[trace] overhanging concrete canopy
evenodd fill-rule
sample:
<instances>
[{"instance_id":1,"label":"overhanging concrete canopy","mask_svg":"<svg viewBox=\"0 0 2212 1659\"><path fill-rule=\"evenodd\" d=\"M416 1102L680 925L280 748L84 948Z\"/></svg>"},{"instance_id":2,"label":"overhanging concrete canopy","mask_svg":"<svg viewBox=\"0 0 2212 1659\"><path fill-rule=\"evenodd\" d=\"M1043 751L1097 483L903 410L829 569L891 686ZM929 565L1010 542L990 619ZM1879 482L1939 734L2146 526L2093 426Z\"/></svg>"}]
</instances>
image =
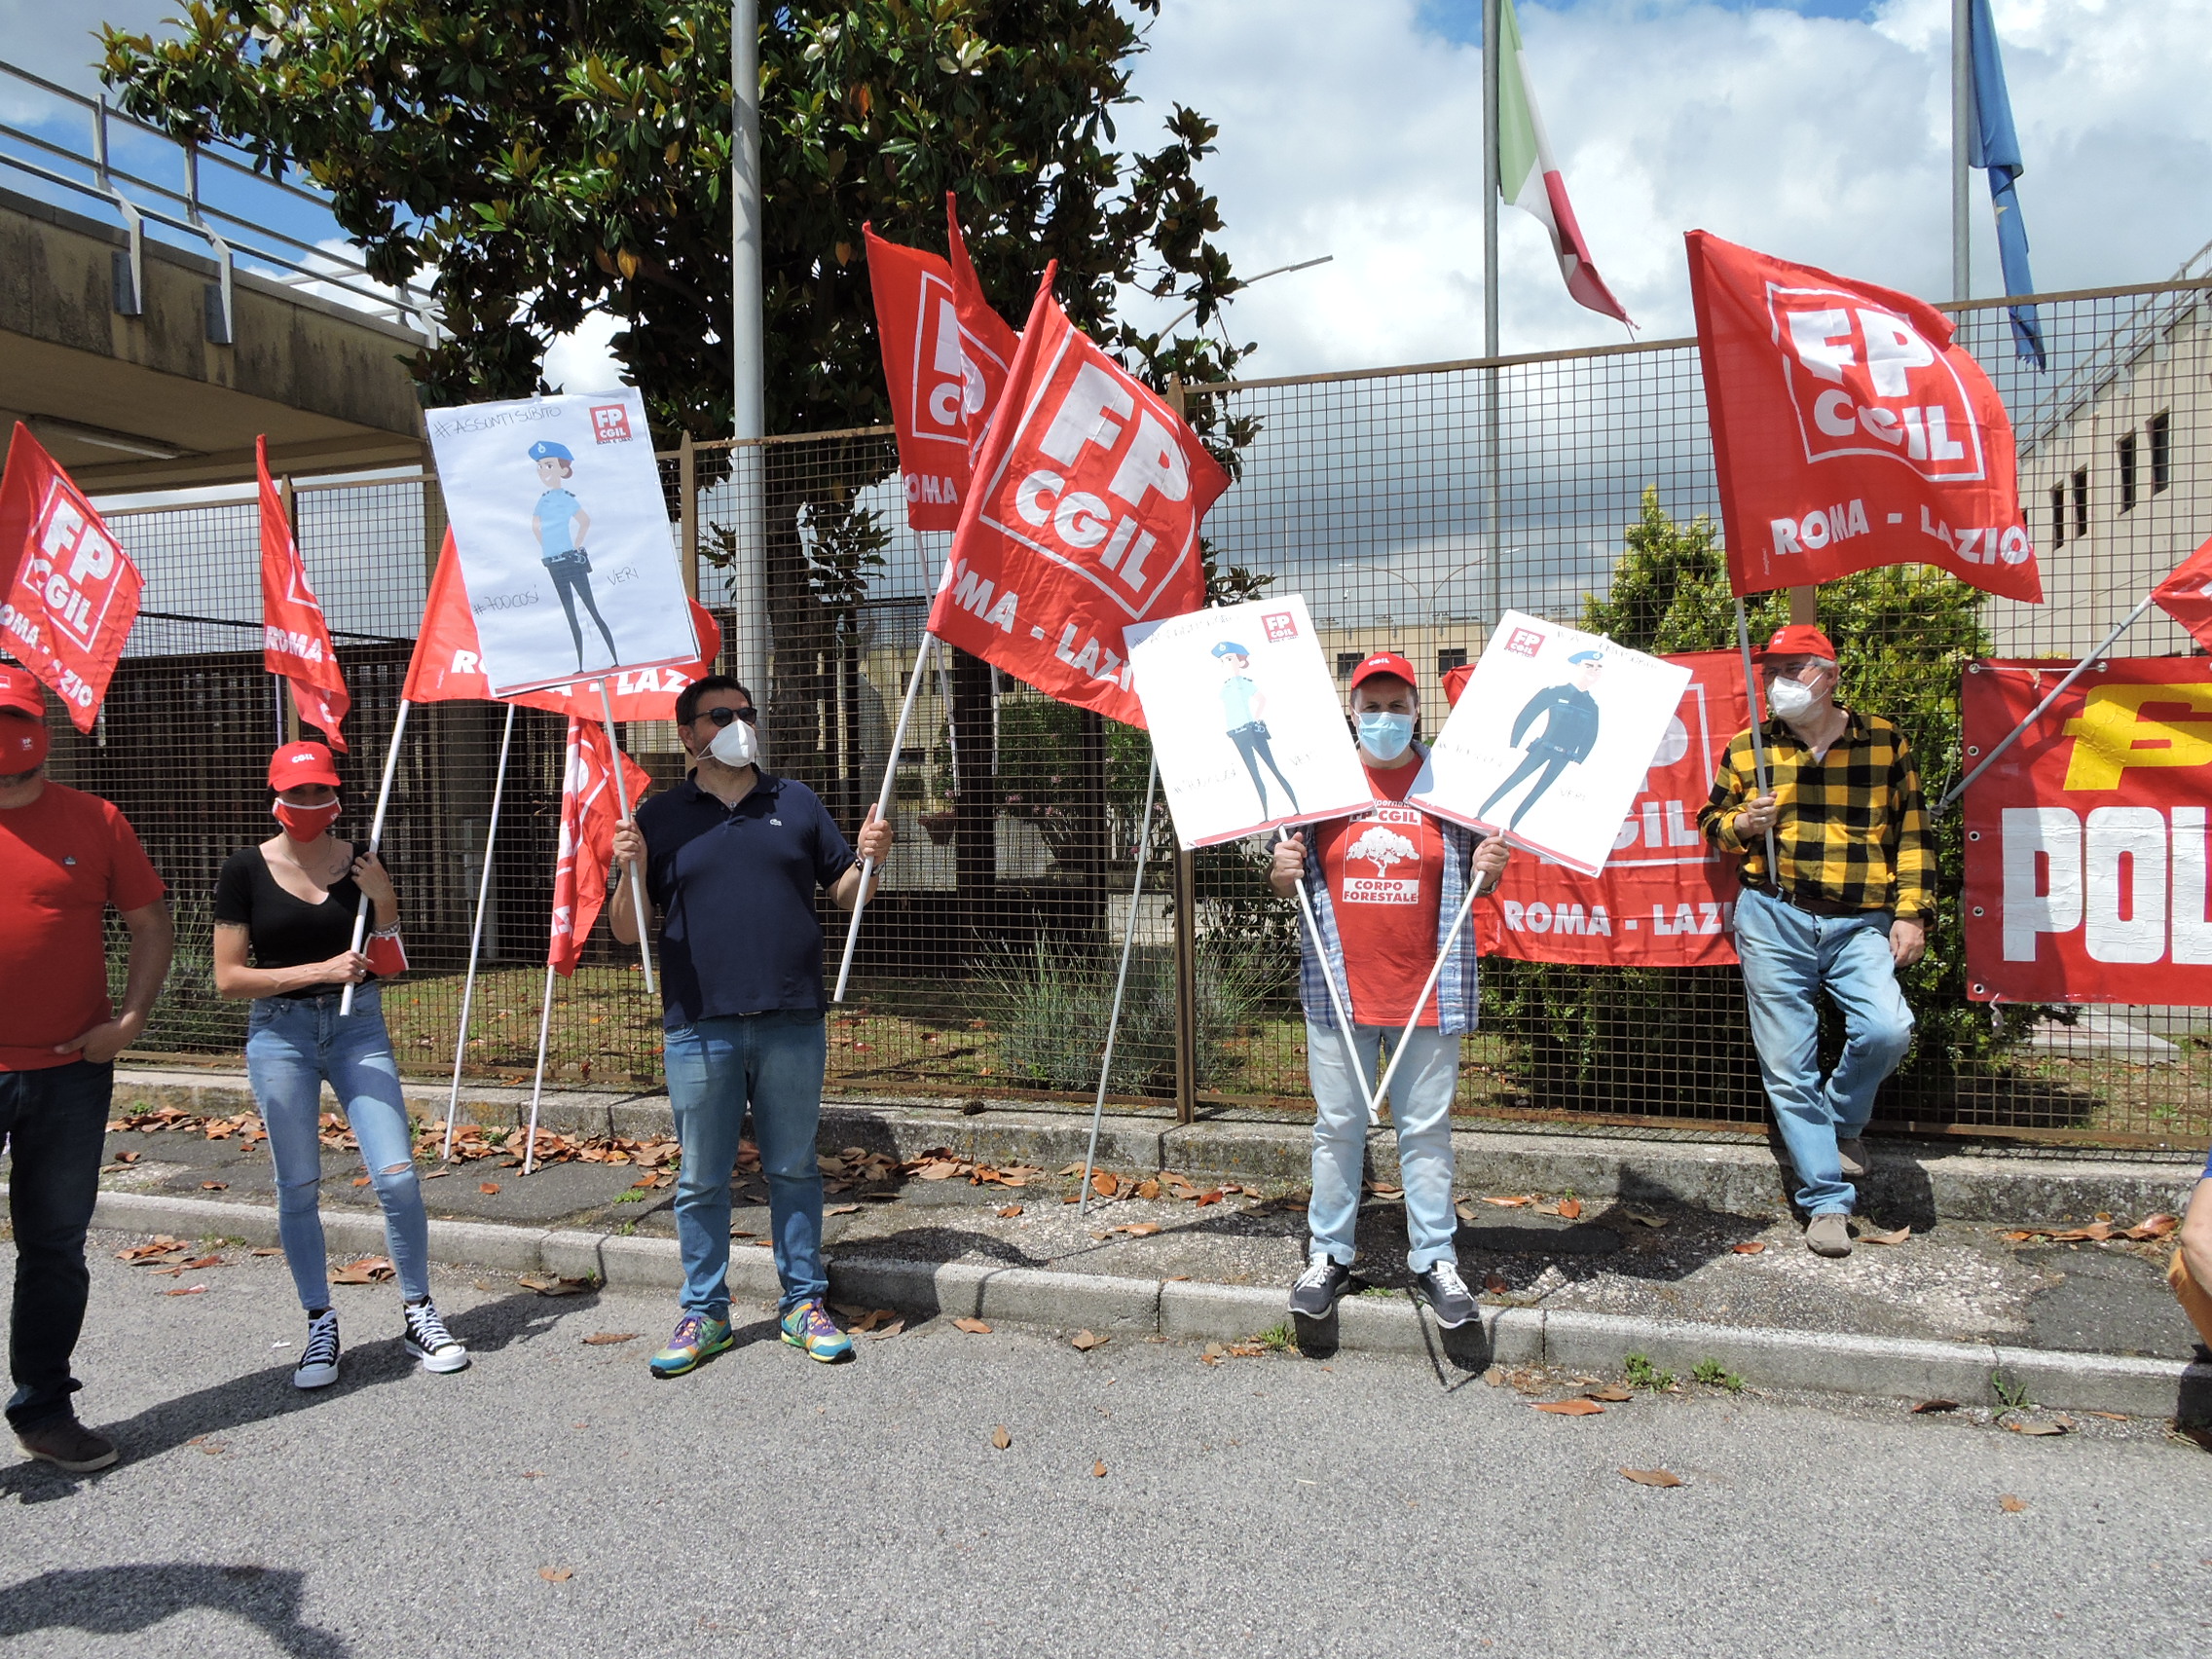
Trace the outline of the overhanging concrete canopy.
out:
<instances>
[{"instance_id":1,"label":"overhanging concrete canopy","mask_svg":"<svg viewBox=\"0 0 2212 1659\"><path fill-rule=\"evenodd\" d=\"M209 289L219 275L214 261L149 240L145 242L142 314L129 317L116 311L116 257L129 246L124 230L0 190L0 444L21 420L84 489L101 494L240 482L253 478L255 437L266 433L275 471L325 473L422 464L427 458L415 384L403 362L425 343L412 330L241 271L235 280L235 345L211 344Z\"/></svg>"}]
</instances>

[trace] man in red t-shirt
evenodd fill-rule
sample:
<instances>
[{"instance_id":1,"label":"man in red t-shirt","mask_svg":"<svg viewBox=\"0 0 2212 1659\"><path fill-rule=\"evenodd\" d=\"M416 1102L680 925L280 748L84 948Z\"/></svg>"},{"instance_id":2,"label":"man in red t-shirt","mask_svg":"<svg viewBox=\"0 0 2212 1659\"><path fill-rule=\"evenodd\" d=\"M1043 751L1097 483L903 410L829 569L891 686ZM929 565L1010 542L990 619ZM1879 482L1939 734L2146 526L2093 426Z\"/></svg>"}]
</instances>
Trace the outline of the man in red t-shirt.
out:
<instances>
[{"instance_id":1,"label":"man in red t-shirt","mask_svg":"<svg viewBox=\"0 0 2212 1659\"><path fill-rule=\"evenodd\" d=\"M37 682L19 667L0 665L0 1136L11 1155L10 1204L17 1260L10 1347L14 1389L6 1415L24 1452L77 1473L105 1467L118 1459L113 1443L77 1422L70 1397L79 1387L69 1365L88 1304L90 1278L83 1250L96 1197L116 1055L139 1036L169 966L173 937L164 887L127 820L110 802L47 780L45 706ZM125 1006L115 1012L108 995L102 916L112 903L131 932Z\"/></svg>"},{"instance_id":2,"label":"man in red t-shirt","mask_svg":"<svg viewBox=\"0 0 2212 1659\"><path fill-rule=\"evenodd\" d=\"M1304 934L1300 988L1308 1023L1309 1072L1316 1105L1308 1269L1292 1287L1292 1312L1310 1319L1325 1316L1349 1284L1368 1124L1359 1074L1374 1082L1383 1037L1396 1040L1414 1013L1470 881L1483 893L1494 888L1507 862L1507 843L1439 821L1402 803L1425 771L1426 749L1413 741L1419 701L1410 662L1386 651L1366 657L1351 676L1351 711L1375 805L1357 817L1327 822L1277 843L1269 880L1283 898L1306 886L1319 938ZM1456 1092L1459 1038L1474 1029L1478 1000L1474 928L1460 928L1392 1079L1389 1103L1397 1138L1409 1237L1408 1264L1441 1325L1456 1328L1476 1316L1476 1302L1456 1272L1450 1111ZM1347 999L1357 1052L1349 1055L1332 1012L1330 980Z\"/></svg>"}]
</instances>

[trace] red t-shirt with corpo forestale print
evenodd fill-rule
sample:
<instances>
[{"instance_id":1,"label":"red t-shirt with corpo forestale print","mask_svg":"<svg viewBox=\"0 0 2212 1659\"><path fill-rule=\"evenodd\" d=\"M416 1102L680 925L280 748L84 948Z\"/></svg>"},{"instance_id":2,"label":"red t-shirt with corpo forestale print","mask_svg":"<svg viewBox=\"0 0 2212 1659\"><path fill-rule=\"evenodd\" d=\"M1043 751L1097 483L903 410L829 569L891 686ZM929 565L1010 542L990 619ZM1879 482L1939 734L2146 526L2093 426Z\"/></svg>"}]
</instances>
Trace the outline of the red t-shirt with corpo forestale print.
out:
<instances>
[{"instance_id":1,"label":"red t-shirt with corpo forestale print","mask_svg":"<svg viewBox=\"0 0 2212 1659\"><path fill-rule=\"evenodd\" d=\"M48 781L38 797L23 807L0 809L0 1071L25 1071L72 1064L82 1056L54 1049L112 1017L105 962L103 911L110 903L120 910L138 909L163 898L166 888L121 810L99 797Z\"/></svg>"},{"instance_id":2,"label":"red t-shirt with corpo forestale print","mask_svg":"<svg viewBox=\"0 0 2212 1659\"><path fill-rule=\"evenodd\" d=\"M1404 1026L1436 958L1445 842L1439 827L1420 810L1401 804L1422 769L1418 762L1391 768L1366 768L1379 803L1367 813L1321 826L1317 848L1344 952L1353 1020L1360 1025ZM1433 996L1422 1010L1420 1025L1438 1025L1437 1004Z\"/></svg>"}]
</instances>

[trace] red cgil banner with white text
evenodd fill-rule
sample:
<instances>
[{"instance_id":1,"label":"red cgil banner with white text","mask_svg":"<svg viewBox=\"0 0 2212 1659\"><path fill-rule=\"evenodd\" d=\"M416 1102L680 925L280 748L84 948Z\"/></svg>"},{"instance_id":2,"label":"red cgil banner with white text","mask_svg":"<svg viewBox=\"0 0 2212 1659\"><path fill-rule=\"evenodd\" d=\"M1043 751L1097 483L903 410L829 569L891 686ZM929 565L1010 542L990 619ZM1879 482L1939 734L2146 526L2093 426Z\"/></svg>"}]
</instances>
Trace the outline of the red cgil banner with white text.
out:
<instances>
[{"instance_id":1,"label":"red cgil banner with white text","mask_svg":"<svg viewBox=\"0 0 2212 1659\"><path fill-rule=\"evenodd\" d=\"M1727 933L1739 885L1734 861L1714 851L1699 831L1697 818L1730 739L1749 724L1742 662L1733 652L1674 655L1664 660L1691 669L1692 678L1602 874L1588 878L1526 852L1512 860L1493 901L1475 907L1482 952L1526 961L1641 967L1725 966L1737 961Z\"/></svg>"},{"instance_id":2,"label":"red cgil banner with white text","mask_svg":"<svg viewBox=\"0 0 2212 1659\"><path fill-rule=\"evenodd\" d=\"M2113 659L2083 676L1966 793L1964 914L1969 996L1977 1001L2212 1006L2212 921L2207 903L2207 801L2212 799L2212 658ZM2075 665L2070 662L1996 660L1970 665L1962 686L1964 760L1970 766L2003 740Z\"/></svg>"}]
</instances>

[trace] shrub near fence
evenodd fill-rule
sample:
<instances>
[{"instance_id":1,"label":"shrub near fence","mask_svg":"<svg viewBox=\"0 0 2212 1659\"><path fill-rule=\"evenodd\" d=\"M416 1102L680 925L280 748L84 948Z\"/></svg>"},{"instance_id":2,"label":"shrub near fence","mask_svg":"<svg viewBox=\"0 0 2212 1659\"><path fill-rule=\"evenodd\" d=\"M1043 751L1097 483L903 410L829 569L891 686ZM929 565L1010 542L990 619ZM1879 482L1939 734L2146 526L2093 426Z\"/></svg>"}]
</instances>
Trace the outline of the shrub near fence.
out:
<instances>
[{"instance_id":1,"label":"shrub near fence","mask_svg":"<svg viewBox=\"0 0 2212 1659\"><path fill-rule=\"evenodd\" d=\"M1418 665L1428 721L1443 716L1442 671L1480 653L1489 618L1507 606L1584 624L1660 651L1732 645L1695 349L1663 341L1634 348L1189 389L1255 429L1239 482L1208 518L1214 555L1305 595L1340 675L1369 649L1396 648ZM863 931L852 1003L831 1014L830 1088L856 1094L993 1094L1087 1102L1126 917L1147 752L1141 735L1051 703L958 655L927 668L894 791L901 840ZM1854 699L1903 721L1932 798L1956 772L1958 669L1976 653L2062 655L2084 648L2212 525L2212 348L2201 279L2041 303L2050 372L2017 362L2001 307L1960 311L1961 337L1991 370L2019 426L2022 482L2052 604L1995 602L1905 567L1833 584L1819 597ZM183 902L205 894L222 852L268 833L260 778L276 708L258 664L251 508L224 505L129 512L115 523L148 573L149 611L95 736L57 735L55 774L122 802ZM770 764L813 786L850 829L874 793L947 538L904 529L888 435L872 430L769 444L771 682L764 687ZM2212 1133L2212 1067L2193 1010L1990 1011L1960 995L1956 821L1939 831L1945 916L1910 984L1922 1035L1878 1109L1878 1122L2131 1144L2199 1144ZM1763 1115L1734 972L1641 973L1487 963L1483 1029L1467 1047L1462 1112L1751 1128ZM1191 1068L1201 1104L1295 1109L1305 1101L1304 1023L1295 1006L1296 913L1266 891L1262 847L1205 849L1179 906L1164 813L1149 827L1151 861L1114 1093L1159 1106L1178 1077L1174 965L1180 927L1196 966ZM449 1067L499 732L497 710L451 704L415 714L389 830L415 973L387 1001L404 1064L427 1076ZM302 487L300 539L354 687L349 826L362 827L443 513L433 482ZM526 1080L535 1050L562 741L559 718L522 711L494 867L485 975L464 1063L475 1077ZM555 1079L631 1088L659 1082L659 1022L629 957L600 936L556 999L550 1045ZM666 458L670 500L703 598L731 631L726 444ZM165 1052L235 1055L238 1018L195 978L188 972L157 1028ZM670 727L641 724L622 736L664 785L682 774ZM2154 618L2121 640L2121 653L2179 654L2187 638ZM2116 444L2128 431L2143 443L2123 496ZM825 910L832 972L844 917ZM1762 629L1782 613L1779 595L1752 607Z\"/></svg>"}]
</instances>

